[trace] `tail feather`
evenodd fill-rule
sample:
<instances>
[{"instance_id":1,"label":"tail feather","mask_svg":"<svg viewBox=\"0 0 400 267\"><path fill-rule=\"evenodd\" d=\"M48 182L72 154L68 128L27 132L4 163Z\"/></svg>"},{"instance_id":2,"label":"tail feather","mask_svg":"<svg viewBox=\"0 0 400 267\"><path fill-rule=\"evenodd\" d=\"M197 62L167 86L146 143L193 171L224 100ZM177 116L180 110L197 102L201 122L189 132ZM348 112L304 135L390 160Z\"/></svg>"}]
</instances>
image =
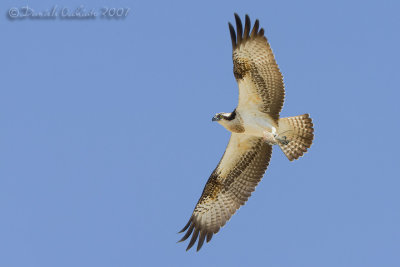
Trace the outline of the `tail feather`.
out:
<instances>
[{"instance_id":1,"label":"tail feather","mask_svg":"<svg viewBox=\"0 0 400 267\"><path fill-rule=\"evenodd\" d=\"M283 118L279 119L279 123L278 134L281 137L286 136L288 143L286 144L278 144L284 153L290 161L297 159L303 155L311 145L314 137L314 132L312 120L309 116L309 114L299 115L299 116Z\"/></svg>"}]
</instances>

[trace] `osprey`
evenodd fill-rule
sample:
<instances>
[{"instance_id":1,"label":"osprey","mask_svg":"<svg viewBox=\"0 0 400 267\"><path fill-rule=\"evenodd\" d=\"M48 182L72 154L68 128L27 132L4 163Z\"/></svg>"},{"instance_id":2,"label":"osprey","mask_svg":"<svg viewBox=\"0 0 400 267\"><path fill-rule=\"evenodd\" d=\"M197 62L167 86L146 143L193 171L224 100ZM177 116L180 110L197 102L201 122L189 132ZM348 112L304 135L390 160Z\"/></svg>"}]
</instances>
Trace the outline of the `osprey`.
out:
<instances>
[{"instance_id":1,"label":"osprey","mask_svg":"<svg viewBox=\"0 0 400 267\"><path fill-rule=\"evenodd\" d=\"M282 108L285 94L283 79L263 29L259 29L259 21L256 20L252 29L249 15L245 16L244 32L239 15L235 14L237 33L232 25L228 22L233 48L233 70L239 89L239 98L237 107L232 113L218 113L212 118L232 133L224 155L206 183L204 190L187 224L179 233L187 231L179 242L184 241L191 235L191 239L186 250L190 249L198 239L197 251L201 248L205 240L210 241L212 237L227 222L240 206L245 204L264 174L270 161L273 145L279 145L283 152L290 161L297 159L304 154L311 145L314 135L312 120L308 114L292 117L280 118L279 114Z\"/></svg>"}]
</instances>

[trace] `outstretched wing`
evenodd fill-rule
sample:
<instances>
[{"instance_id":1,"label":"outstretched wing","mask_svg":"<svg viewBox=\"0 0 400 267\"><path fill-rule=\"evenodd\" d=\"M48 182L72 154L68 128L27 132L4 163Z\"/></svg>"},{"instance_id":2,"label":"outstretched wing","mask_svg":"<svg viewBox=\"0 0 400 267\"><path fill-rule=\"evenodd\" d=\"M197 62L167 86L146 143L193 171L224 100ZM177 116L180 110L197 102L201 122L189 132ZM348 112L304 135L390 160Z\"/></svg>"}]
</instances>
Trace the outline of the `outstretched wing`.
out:
<instances>
[{"instance_id":1,"label":"outstretched wing","mask_svg":"<svg viewBox=\"0 0 400 267\"><path fill-rule=\"evenodd\" d=\"M233 27L229 22L229 27L232 41L233 53L234 74L239 86L239 97L238 110L257 108L260 111L269 114L271 118L277 121L284 102L284 87L283 78L275 59L270 46L264 34L264 29L258 30L260 21L256 20L252 30L250 33L251 23L248 15L245 16L245 25L243 33L242 23L239 16L235 13L236 26L237 30L237 36Z\"/></svg>"},{"instance_id":2,"label":"outstretched wing","mask_svg":"<svg viewBox=\"0 0 400 267\"><path fill-rule=\"evenodd\" d=\"M272 146L267 144L262 138L240 134L232 133L231 137L226 150L220 162L209 178L207 182L200 198L187 225L180 232L188 231L180 241L184 241L192 234L187 250L191 248L199 236L197 251L201 248L205 239L209 242L214 234L225 224L241 205L245 203L263 176L268 165L272 151Z\"/></svg>"}]
</instances>

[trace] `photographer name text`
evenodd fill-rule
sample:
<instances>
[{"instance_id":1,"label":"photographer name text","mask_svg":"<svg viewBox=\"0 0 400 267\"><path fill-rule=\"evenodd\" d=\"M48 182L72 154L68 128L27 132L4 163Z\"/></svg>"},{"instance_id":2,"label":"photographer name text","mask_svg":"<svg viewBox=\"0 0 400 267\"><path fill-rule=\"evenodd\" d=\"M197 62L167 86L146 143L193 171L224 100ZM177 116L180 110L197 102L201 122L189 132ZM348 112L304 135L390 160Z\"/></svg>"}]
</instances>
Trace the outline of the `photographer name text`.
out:
<instances>
[{"instance_id":1,"label":"photographer name text","mask_svg":"<svg viewBox=\"0 0 400 267\"><path fill-rule=\"evenodd\" d=\"M65 19L85 19L106 18L124 18L130 13L130 8L125 7L115 8L104 7L98 8L87 8L82 5L76 8L60 7L56 5L48 9L39 11L27 5L20 7L13 7L8 10L7 14L8 18L13 20L22 19L58 19L56 18Z\"/></svg>"}]
</instances>

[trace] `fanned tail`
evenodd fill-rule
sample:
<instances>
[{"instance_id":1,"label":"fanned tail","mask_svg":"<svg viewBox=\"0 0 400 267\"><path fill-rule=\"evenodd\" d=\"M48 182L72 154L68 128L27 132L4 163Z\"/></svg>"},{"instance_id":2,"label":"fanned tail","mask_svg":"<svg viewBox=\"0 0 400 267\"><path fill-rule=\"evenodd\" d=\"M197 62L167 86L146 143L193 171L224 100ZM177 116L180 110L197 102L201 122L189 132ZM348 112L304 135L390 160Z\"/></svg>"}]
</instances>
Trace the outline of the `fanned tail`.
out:
<instances>
[{"instance_id":1,"label":"fanned tail","mask_svg":"<svg viewBox=\"0 0 400 267\"><path fill-rule=\"evenodd\" d=\"M286 136L287 144L283 144L279 143L279 146L290 161L297 159L303 155L311 145L314 137L314 132L312 120L309 116L309 114L304 114L299 116L283 118L279 119L279 123L278 134L281 137Z\"/></svg>"}]
</instances>

